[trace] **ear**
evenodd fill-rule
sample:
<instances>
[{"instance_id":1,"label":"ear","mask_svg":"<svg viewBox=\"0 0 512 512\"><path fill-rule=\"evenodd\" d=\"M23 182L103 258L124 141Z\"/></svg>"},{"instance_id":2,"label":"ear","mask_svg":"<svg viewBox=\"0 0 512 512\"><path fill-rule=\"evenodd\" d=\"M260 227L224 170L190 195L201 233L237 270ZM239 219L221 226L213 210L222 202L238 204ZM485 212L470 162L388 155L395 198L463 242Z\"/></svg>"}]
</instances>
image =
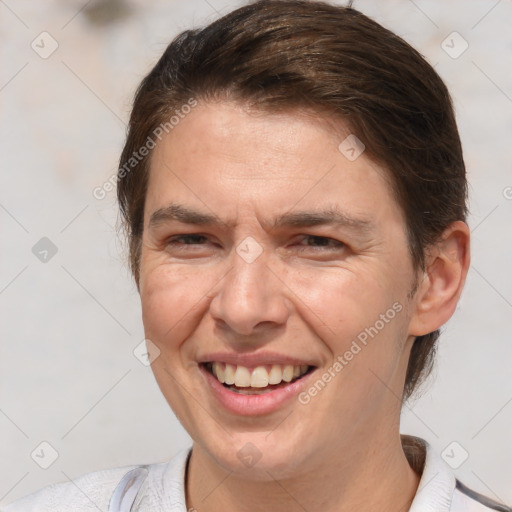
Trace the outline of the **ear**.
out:
<instances>
[{"instance_id":1,"label":"ear","mask_svg":"<svg viewBox=\"0 0 512 512\"><path fill-rule=\"evenodd\" d=\"M409 326L409 334L415 336L421 336L436 330L446 323L453 314L461 294L467 275L470 263L470 232L467 224L461 221L455 221L445 230L438 243L428 248L426 260L426 270L413 298L411 306L413 312Z\"/></svg>"}]
</instances>

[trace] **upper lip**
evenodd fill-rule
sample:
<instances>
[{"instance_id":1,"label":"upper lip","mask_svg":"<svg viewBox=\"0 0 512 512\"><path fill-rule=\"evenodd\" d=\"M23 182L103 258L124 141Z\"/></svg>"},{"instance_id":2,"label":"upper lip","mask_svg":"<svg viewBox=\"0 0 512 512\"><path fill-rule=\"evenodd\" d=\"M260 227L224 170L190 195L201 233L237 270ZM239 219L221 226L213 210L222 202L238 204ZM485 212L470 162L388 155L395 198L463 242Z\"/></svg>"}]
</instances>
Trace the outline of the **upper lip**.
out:
<instances>
[{"instance_id":1,"label":"upper lip","mask_svg":"<svg viewBox=\"0 0 512 512\"><path fill-rule=\"evenodd\" d=\"M277 353L271 352L249 353L244 354L240 353L226 352L215 352L206 354L198 358L198 363L224 362L229 364L250 367L269 365L273 364L298 366L302 365L315 366L311 361Z\"/></svg>"}]
</instances>

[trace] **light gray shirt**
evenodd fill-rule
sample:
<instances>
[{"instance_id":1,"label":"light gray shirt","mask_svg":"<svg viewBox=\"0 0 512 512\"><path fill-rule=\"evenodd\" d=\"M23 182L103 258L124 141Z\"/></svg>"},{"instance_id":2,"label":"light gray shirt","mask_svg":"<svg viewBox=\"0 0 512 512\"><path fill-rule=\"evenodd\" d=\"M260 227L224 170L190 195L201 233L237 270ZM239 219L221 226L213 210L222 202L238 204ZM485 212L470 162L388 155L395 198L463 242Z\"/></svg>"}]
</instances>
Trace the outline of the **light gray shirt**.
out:
<instances>
[{"instance_id":1,"label":"light gray shirt","mask_svg":"<svg viewBox=\"0 0 512 512\"><path fill-rule=\"evenodd\" d=\"M185 480L187 464L192 448L186 448L168 462L143 466L147 471L147 476L142 483L133 478L125 478L129 472L141 466L129 466L87 473L71 482L59 483L45 487L1 509L2 512L77 512L99 510L107 512L114 492L119 496L136 496L133 511L146 512L190 512L195 510L191 507L187 508L185 497ZM512 508L507 507L469 489L456 479L451 469L427 442L417 437L402 435L402 442L406 456L411 466L421 477L418 489L408 512L488 512L493 511L512 512Z\"/></svg>"}]
</instances>

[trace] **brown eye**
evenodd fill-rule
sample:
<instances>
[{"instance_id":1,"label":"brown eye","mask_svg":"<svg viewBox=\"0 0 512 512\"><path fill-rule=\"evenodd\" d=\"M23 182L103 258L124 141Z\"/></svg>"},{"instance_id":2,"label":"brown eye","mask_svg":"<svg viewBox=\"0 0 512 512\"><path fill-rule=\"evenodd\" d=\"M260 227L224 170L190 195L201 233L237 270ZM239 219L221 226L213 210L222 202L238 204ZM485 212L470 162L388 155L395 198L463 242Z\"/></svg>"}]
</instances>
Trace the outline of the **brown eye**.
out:
<instances>
[{"instance_id":1,"label":"brown eye","mask_svg":"<svg viewBox=\"0 0 512 512\"><path fill-rule=\"evenodd\" d=\"M168 239L167 244L172 245L202 245L197 241L200 240L204 241L208 239L204 235L190 234L186 234L184 235L180 235L172 237ZM189 241L181 242L184 240L188 240Z\"/></svg>"},{"instance_id":2,"label":"brown eye","mask_svg":"<svg viewBox=\"0 0 512 512\"><path fill-rule=\"evenodd\" d=\"M302 246L301 249L302 250L305 248L322 249L320 248L333 249L337 249L344 248L345 244L337 240L331 238L319 236L309 235L305 235L301 240L307 240L306 246ZM310 240L313 243L309 243Z\"/></svg>"}]
</instances>

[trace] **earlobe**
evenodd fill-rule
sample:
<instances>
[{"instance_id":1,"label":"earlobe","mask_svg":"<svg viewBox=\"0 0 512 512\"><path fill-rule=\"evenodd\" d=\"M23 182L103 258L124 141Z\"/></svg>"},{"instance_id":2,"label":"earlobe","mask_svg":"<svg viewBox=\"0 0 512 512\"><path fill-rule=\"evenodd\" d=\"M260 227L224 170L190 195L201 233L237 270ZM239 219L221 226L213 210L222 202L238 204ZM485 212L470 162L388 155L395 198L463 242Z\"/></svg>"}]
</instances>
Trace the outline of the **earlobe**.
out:
<instances>
[{"instance_id":1,"label":"earlobe","mask_svg":"<svg viewBox=\"0 0 512 512\"><path fill-rule=\"evenodd\" d=\"M414 310L409 327L409 335L419 336L435 331L447 322L454 312L462 291L470 264L470 232L467 224L461 221L456 221L445 230L438 243L428 249L426 265L426 271L413 299L413 306Z\"/></svg>"}]
</instances>

